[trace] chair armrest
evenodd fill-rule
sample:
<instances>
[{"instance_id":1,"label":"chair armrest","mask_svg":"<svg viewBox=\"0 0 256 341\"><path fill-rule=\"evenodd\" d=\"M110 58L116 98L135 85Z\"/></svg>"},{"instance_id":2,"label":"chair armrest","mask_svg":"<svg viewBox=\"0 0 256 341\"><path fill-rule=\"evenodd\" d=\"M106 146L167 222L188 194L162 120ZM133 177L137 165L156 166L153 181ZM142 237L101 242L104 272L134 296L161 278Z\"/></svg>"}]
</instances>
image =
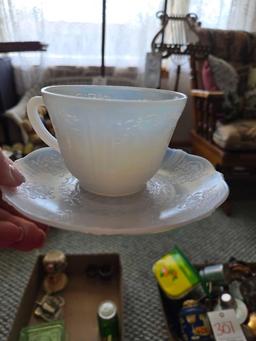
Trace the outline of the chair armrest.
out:
<instances>
[{"instance_id":1,"label":"chair armrest","mask_svg":"<svg viewBox=\"0 0 256 341\"><path fill-rule=\"evenodd\" d=\"M209 97L216 98L222 98L224 95L225 94L221 91L210 91L198 89L193 89L191 90L191 94L193 97L204 98L211 98Z\"/></svg>"},{"instance_id":2,"label":"chair armrest","mask_svg":"<svg viewBox=\"0 0 256 341\"><path fill-rule=\"evenodd\" d=\"M223 102L224 98L224 93L221 91L209 91L197 89L192 89L191 94L193 98L194 112L193 110L194 122L194 131L206 139L212 141L214 130L215 132L216 124L217 120L223 116L222 107Z\"/></svg>"},{"instance_id":3,"label":"chair armrest","mask_svg":"<svg viewBox=\"0 0 256 341\"><path fill-rule=\"evenodd\" d=\"M17 128L20 132L22 140L21 142L26 143L28 142L28 135L26 131L24 129L22 125L23 120L26 116L26 110L27 102L27 98L22 98L19 103L15 106L5 111L4 115L8 121L9 120L13 122L14 126L18 127Z\"/></svg>"}]
</instances>

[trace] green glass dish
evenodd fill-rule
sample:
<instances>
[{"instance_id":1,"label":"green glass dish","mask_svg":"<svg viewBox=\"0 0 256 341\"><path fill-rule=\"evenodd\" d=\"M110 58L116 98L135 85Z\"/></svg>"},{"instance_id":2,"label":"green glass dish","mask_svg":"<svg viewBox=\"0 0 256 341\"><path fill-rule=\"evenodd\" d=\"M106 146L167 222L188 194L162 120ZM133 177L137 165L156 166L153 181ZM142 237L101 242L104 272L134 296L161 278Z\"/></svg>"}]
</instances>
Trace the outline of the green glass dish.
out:
<instances>
[{"instance_id":1,"label":"green glass dish","mask_svg":"<svg viewBox=\"0 0 256 341\"><path fill-rule=\"evenodd\" d=\"M65 337L65 333L64 324L62 321L55 321L53 322L36 325L31 326L23 328L20 333L19 341L43 341L47 340L52 341L67 341Z\"/></svg>"}]
</instances>

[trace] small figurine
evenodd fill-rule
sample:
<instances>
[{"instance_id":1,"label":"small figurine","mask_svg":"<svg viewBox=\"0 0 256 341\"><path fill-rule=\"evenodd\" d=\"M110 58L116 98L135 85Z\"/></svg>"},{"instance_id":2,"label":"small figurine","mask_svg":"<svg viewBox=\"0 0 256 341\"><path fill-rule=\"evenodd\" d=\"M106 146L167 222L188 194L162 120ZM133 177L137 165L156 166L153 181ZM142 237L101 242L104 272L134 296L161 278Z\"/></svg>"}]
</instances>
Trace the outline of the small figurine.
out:
<instances>
[{"instance_id":1,"label":"small figurine","mask_svg":"<svg viewBox=\"0 0 256 341\"><path fill-rule=\"evenodd\" d=\"M44 257L43 260L43 264L46 274L46 275L43 282L43 286L46 293L50 294L58 292L64 289L66 286L68 282L68 278L64 271L65 270L67 265L66 261L66 257L64 253L62 251L56 250L51 250L53 251L49 251Z\"/></svg>"},{"instance_id":2,"label":"small figurine","mask_svg":"<svg viewBox=\"0 0 256 341\"><path fill-rule=\"evenodd\" d=\"M34 311L34 315L37 317L49 322L51 321L60 319L62 316L62 306L63 308L65 301L63 300L65 299L60 296L54 296L46 294L42 298L42 299L36 302L36 307Z\"/></svg>"},{"instance_id":3,"label":"small figurine","mask_svg":"<svg viewBox=\"0 0 256 341\"><path fill-rule=\"evenodd\" d=\"M181 309L179 318L180 320L180 324L182 335L184 340L188 341L193 340L203 341L207 341L211 340L211 331L208 319L206 313L206 308L197 301L198 300L190 299L184 301Z\"/></svg>"}]
</instances>

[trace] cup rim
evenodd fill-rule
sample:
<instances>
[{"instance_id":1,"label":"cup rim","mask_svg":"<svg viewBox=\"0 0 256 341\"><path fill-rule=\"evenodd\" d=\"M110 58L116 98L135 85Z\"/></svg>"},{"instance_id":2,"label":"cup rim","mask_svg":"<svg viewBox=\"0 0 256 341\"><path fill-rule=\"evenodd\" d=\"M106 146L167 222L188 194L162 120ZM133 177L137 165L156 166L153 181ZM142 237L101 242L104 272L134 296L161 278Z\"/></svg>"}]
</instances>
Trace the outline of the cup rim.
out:
<instances>
[{"instance_id":1,"label":"cup rim","mask_svg":"<svg viewBox=\"0 0 256 341\"><path fill-rule=\"evenodd\" d=\"M111 102L117 102L140 103L144 103L173 102L183 101L187 99L187 95L183 93L175 91L164 89L147 88L143 87L123 86L102 85L74 84L66 84L64 85L54 85L46 86L41 89L41 93L56 97L69 98L83 100L88 101ZM171 98L153 99L127 99L109 98L85 97L65 94L55 93L49 90L60 88L66 88L68 87L78 87L85 88L83 87L90 88L93 92L93 88L109 88L116 89L116 88L124 90L135 91L133 92L139 91L156 93L169 94L174 94L178 97Z\"/></svg>"}]
</instances>

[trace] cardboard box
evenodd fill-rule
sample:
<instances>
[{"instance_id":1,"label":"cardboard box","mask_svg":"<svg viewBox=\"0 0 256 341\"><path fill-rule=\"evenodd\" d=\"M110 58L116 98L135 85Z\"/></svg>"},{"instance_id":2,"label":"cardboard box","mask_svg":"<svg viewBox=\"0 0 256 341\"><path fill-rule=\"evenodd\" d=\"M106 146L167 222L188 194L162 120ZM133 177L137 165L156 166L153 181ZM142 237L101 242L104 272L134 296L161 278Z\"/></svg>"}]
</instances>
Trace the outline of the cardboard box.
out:
<instances>
[{"instance_id":1,"label":"cardboard box","mask_svg":"<svg viewBox=\"0 0 256 341\"><path fill-rule=\"evenodd\" d=\"M100 303L106 300L111 300L117 305L120 330L120 340L122 340L122 272L119 254L93 254L91 255L66 255L68 265L66 270L69 280L67 287L59 294L65 298L64 315L64 319L65 327L69 341L99 341L97 318L97 311ZM23 295L12 329L7 341L18 341L20 330L26 326L44 322L35 318L33 314L35 303L43 294L42 284L45 273L43 269L42 262L43 256L39 256L32 273L28 284ZM109 279L103 279L98 276L94 278L90 278L86 275L85 271L89 263L100 266L104 264L113 266L113 276Z\"/></svg>"},{"instance_id":2,"label":"cardboard box","mask_svg":"<svg viewBox=\"0 0 256 341\"><path fill-rule=\"evenodd\" d=\"M179 313L182 307L183 301L184 299L188 299L189 295L185 298L177 300L173 300L168 298L158 284L159 293L162 305L163 315L164 313L166 325L170 336L170 341L180 341L185 340L181 337L181 333L179 319ZM250 263L242 262L244 265L249 267L253 273L256 273L256 263ZM248 336L248 340L256 340L255 335L253 336L248 330L241 328L246 336ZM199 270L208 265L215 265L213 264L206 264L202 265L196 264L192 264ZM233 275L238 279L241 274L238 266L236 272L234 269ZM243 327L243 323L241 326Z\"/></svg>"}]
</instances>

